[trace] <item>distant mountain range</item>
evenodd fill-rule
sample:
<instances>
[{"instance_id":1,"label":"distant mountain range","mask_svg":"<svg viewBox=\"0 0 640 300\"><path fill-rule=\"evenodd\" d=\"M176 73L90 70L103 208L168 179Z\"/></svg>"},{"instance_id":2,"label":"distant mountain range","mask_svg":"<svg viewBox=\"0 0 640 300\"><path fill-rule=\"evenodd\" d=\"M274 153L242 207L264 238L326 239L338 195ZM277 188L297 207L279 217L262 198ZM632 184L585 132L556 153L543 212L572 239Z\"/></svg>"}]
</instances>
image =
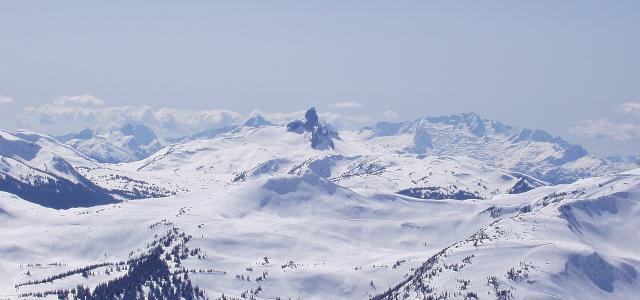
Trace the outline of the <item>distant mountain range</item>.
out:
<instances>
[{"instance_id":1,"label":"distant mountain range","mask_svg":"<svg viewBox=\"0 0 640 300\"><path fill-rule=\"evenodd\" d=\"M425 117L413 121L396 123L382 122L357 130L357 135L368 142L382 146L395 153L420 154L443 156L467 156L481 161L486 164L522 173L554 184L572 182L580 178L609 174L633 168L640 165L640 157L598 157L590 154L581 146L572 144L559 137L554 137L542 130L513 127L496 121L483 119L474 113L464 113L443 117ZM100 162L115 163L138 161L146 158L163 148L163 144L148 127L138 124L130 124L102 135L88 129L76 133L55 137L59 141ZM325 123L319 122L314 109L307 112L311 120L294 121L288 124L288 130L292 132L308 131L312 133L311 138L312 148L325 149L333 149L333 139L339 138L339 133ZM262 116L258 115L247 120L243 126L234 125L207 130L190 136L168 139L167 142L172 144L211 139L236 131L243 127L274 126Z\"/></svg>"},{"instance_id":2,"label":"distant mountain range","mask_svg":"<svg viewBox=\"0 0 640 300\"><path fill-rule=\"evenodd\" d=\"M182 177L200 181L210 178L221 184L246 180L257 176L286 173L302 175L312 173L357 190L364 190L361 185L376 185L389 191L420 198L485 198L502 193L524 192L543 185L573 182L578 179L616 173L638 167L638 158L601 158L591 155L582 147L553 136L542 130L523 129L484 119L473 113L424 118L408 122L393 123L383 122L355 131L336 131L319 119L313 107L305 115L305 119L291 122L286 125L274 125L257 114L242 125L209 130L186 137L165 148L152 130L141 124L130 124L103 134L89 129L53 138L29 132L2 132L0 143L2 190L13 192L36 203L59 208L109 203L121 199L141 198L173 194L181 189L179 184L168 187L154 179L170 170ZM496 172L499 179L488 180L486 172ZM119 180L107 180L115 175ZM136 188L132 182L139 182Z\"/></svg>"},{"instance_id":3,"label":"distant mountain range","mask_svg":"<svg viewBox=\"0 0 640 300\"><path fill-rule=\"evenodd\" d=\"M99 134L90 129L85 129L77 133L72 133L55 137L59 141L66 144L80 152L100 162L109 163L117 163L135 161L145 158L159 150L163 147L159 140L151 129L141 124L128 124L119 129L111 131L105 134Z\"/></svg>"},{"instance_id":4,"label":"distant mountain range","mask_svg":"<svg viewBox=\"0 0 640 300\"><path fill-rule=\"evenodd\" d=\"M302 119L275 125L256 115L241 125L209 130L178 139L164 147L150 128L133 124L105 133L87 130L54 138L28 131L0 131L0 235L0 298L125 299L471 299L633 299L640 291L640 241L634 237L640 224L640 169L635 158L600 158L545 131L515 128L468 113L396 123L380 123L355 131L336 131L311 108Z\"/></svg>"},{"instance_id":5,"label":"distant mountain range","mask_svg":"<svg viewBox=\"0 0 640 300\"><path fill-rule=\"evenodd\" d=\"M639 157L622 157L600 158L590 154L582 146L571 144L559 137L554 137L542 130L519 128L503 124L497 121L483 119L472 112L442 117L428 117L409 122L391 123L383 122L362 129L357 133L368 141L386 146L391 152L454 156L466 156L480 160L487 164L519 172L553 183L569 183L581 178L610 174L637 167L640 163Z\"/></svg>"}]
</instances>

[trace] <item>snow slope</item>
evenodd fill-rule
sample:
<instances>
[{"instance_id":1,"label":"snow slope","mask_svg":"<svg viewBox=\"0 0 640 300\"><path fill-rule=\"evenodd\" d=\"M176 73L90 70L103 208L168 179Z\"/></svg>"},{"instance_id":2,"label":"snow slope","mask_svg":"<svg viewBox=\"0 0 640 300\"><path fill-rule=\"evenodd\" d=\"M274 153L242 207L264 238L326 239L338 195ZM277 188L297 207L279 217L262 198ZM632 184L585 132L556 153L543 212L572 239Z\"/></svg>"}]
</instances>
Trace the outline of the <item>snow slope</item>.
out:
<instances>
[{"instance_id":1,"label":"snow slope","mask_svg":"<svg viewBox=\"0 0 640 300\"><path fill-rule=\"evenodd\" d=\"M635 238L640 219L640 182L637 171L610 177L586 179L567 186L539 189L526 194L525 201L519 197L505 197L487 210L495 219L490 225L482 228L467 238L453 244L432 256L409 276L391 289L373 299L421 299L425 297L443 295L453 299L487 298L510 299L635 299L640 289L640 279L638 272L640 265L640 240Z\"/></svg>"},{"instance_id":2,"label":"snow slope","mask_svg":"<svg viewBox=\"0 0 640 300\"><path fill-rule=\"evenodd\" d=\"M523 192L547 184L522 174L488 166L477 160L464 157L442 157L390 152L385 147L361 141L347 132L341 132L340 137L332 140L333 147L315 149L311 143L313 132L290 132L279 126L264 126L257 128L244 126L211 139L187 141L166 148L147 159L121 166L137 173L157 177L171 177L185 185L198 189L213 186L221 188L243 181L254 180L263 176L281 174L315 174L363 194L370 192L402 193L420 198L457 198L461 199L476 198L488 198L498 194Z\"/></svg>"},{"instance_id":3,"label":"snow slope","mask_svg":"<svg viewBox=\"0 0 640 300\"><path fill-rule=\"evenodd\" d=\"M5 131L0 131L0 190L11 192L35 203L56 208L67 208L77 206L90 206L110 203L115 201L109 193L85 178L74 168L73 164L81 166L92 166L94 163L70 149L50 138L33 133L27 132L10 133Z\"/></svg>"},{"instance_id":4,"label":"snow slope","mask_svg":"<svg viewBox=\"0 0 640 300\"><path fill-rule=\"evenodd\" d=\"M55 208L65 208L113 203L121 199L133 199L165 196L176 192L176 188L167 183L161 186L151 184L145 181L146 177L106 166L95 161L50 137L26 131L20 131L13 133L0 130L0 190L13 193L29 201L45 206Z\"/></svg>"},{"instance_id":5,"label":"snow slope","mask_svg":"<svg viewBox=\"0 0 640 300\"><path fill-rule=\"evenodd\" d=\"M421 118L411 122L394 123L382 122L370 127L363 128L358 133L360 139L385 146L391 151L414 153L427 153L433 155L460 156L468 156L482 161L486 164L492 165L519 172L553 183L569 183L581 178L610 174L638 167L638 160L614 159L605 159L591 155L581 146L571 144L558 137L553 137L544 130L519 128L503 124L497 121L483 119L472 112L447 116Z\"/></svg>"},{"instance_id":6,"label":"snow slope","mask_svg":"<svg viewBox=\"0 0 640 300\"><path fill-rule=\"evenodd\" d=\"M8 194L0 194L0 225L7 230L0 231L0 277L7 279L0 287L0 296L12 299L22 294L73 288L80 284L93 289L101 282L126 276L127 272L115 270L118 262L137 258L166 236L186 236L186 241L167 243L164 249L196 254L180 256L162 256L173 273L187 270L190 283L203 289L210 298L256 294L258 298L346 299L389 298L423 299L424 295L445 295L452 299L476 296L483 299L505 294L517 299L599 299L605 297L631 300L640 290L638 243L633 237L639 221L640 176L637 172L579 181L571 185L544 187L521 194L504 195L486 200L418 200L400 195L376 194L365 197L316 175L277 175L239 183L228 188L194 192L178 197L124 202L119 204L57 211L36 206ZM73 273L46 283L26 284L64 273ZM89 267L87 277L71 271Z\"/></svg>"}]
</instances>

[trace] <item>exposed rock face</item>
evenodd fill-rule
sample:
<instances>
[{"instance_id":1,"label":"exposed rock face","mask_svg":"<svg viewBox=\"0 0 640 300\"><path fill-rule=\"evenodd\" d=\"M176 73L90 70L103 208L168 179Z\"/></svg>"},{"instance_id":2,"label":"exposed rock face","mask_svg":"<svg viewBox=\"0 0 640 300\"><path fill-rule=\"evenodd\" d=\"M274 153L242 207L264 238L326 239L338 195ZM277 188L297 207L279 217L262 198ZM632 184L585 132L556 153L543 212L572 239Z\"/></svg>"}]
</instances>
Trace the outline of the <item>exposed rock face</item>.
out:
<instances>
[{"instance_id":1,"label":"exposed rock face","mask_svg":"<svg viewBox=\"0 0 640 300\"><path fill-rule=\"evenodd\" d=\"M305 114L305 120L297 120L290 122L287 126L287 130L290 132L294 132L300 134L306 132L311 133L311 144L312 148L319 150L333 149L335 147L331 136L337 136L337 134L331 130L327 124L323 122L320 122L315 108L311 107Z\"/></svg>"},{"instance_id":2,"label":"exposed rock face","mask_svg":"<svg viewBox=\"0 0 640 300\"><path fill-rule=\"evenodd\" d=\"M311 107L305 114L305 118L306 120L303 126L305 129L310 131L314 129L319 123L318 117L316 111L314 107Z\"/></svg>"}]
</instances>

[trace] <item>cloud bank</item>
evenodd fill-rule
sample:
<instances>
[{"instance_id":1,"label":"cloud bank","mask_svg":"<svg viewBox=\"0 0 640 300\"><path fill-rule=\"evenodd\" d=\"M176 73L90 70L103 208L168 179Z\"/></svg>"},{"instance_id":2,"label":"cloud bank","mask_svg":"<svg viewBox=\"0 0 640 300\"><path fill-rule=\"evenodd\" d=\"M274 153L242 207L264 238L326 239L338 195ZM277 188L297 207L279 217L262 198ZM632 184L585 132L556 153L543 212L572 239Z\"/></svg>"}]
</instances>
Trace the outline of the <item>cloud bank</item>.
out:
<instances>
[{"instance_id":1,"label":"cloud bank","mask_svg":"<svg viewBox=\"0 0 640 300\"><path fill-rule=\"evenodd\" d=\"M64 96L56 98L50 103L39 106L26 107L17 118L19 127L41 130L53 134L59 134L86 128L96 129L100 131L108 131L122 126L129 123L139 123L149 126L161 136L174 136L185 135L219 126L223 126L240 121L243 116L239 113L222 109L200 110L196 111L171 108L155 108L143 105L139 106L105 106L105 101L91 95L86 94L78 96Z\"/></svg>"},{"instance_id":2,"label":"cloud bank","mask_svg":"<svg viewBox=\"0 0 640 300\"><path fill-rule=\"evenodd\" d=\"M640 117L640 102L628 102L624 103L618 107L618 111L620 111L623 113L632 115L638 117Z\"/></svg>"},{"instance_id":3,"label":"cloud bank","mask_svg":"<svg viewBox=\"0 0 640 300\"><path fill-rule=\"evenodd\" d=\"M192 110L163 107L157 108L145 105L135 106L110 106L103 100L93 95L86 94L75 96L63 96L55 98L49 103L43 105L26 107L19 112L16 118L18 127L42 132L54 135L78 131L84 128L91 128L103 132L115 129L130 123L138 123L146 125L155 131L160 137L173 137L189 135L208 129L242 123L251 116L260 114L273 123L280 124L304 117L304 110L292 112L268 112L254 111L249 114L245 114L230 110L222 109ZM319 111L320 118L337 128L359 128L373 121L371 117L326 111ZM354 102L346 105L353 107Z\"/></svg>"},{"instance_id":4,"label":"cloud bank","mask_svg":"<svg viewBox=\"0 0 640 300\"><path fill-rule=\"evenodd\" d=\"M11 97L5 96L0 94L0 105L7 104L11 104L15 102L14 99L10 98Z\"/></svg>"},{"instance_id":5,"label":"cloud bank","mask_svg":"<svg viewBox=\"0 0 640 300\"><path fill-rule=\"evenodd\" d=\"M604 119L599 119L595 120L587 120L583 121L571 130L572 133L589 138L610 138L619 141L626 141L640 139L640 126L630 123L614 123Z\"/></svg>"},{"instance_id":6,"label":"cloud bank","mask_svg":"<svg viewBox=\"0 0 640 300\"><path fill-rule=\"evenodd\" d=\"M636 122L614 122L604 118L598 118L600 119L584 120L570 130L573 133L586 138L606 138L618 141L623 141L640 140L640 120L636 120ZM640 118L640 102L626 102L614 108L614 112L623 114L638 118Z\"/></svg>"}]
</instances>

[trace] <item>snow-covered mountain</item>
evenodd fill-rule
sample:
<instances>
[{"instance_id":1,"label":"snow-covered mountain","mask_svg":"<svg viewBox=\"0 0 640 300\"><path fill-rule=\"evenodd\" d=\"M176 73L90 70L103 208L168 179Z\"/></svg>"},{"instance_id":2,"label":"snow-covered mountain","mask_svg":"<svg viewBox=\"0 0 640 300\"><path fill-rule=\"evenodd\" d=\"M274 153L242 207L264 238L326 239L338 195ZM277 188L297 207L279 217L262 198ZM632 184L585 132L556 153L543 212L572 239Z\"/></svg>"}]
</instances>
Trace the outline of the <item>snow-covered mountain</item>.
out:
<instances>
[{"instance_id":1,"label":"snow-covered mountain","mask_svg":"<svg viewBox=\"0 0 640 300\"><path fill-rule=\"evenodd\" d=\"M80 152L100 162L109 163L117 163L134 161L146 158L163 147L159 140L151 129L141 124L128 124L120 128L109 132L105 134L99 134L90 129L83 130L78 133L68 134L56 137L57 140L70 146Z\"/></svg>"},{"instance_id":2,"label":"snow-covered mountain","mask_svg":"<svg viewBox=\"0 0 640 300\"><path fill-rule=\"evenodd\" d=\"M487 164L527 174L552 183L569 183L581 178L610 174L638 167L638 160L628 159L606 159L591 155L581 146L572 144L558 137L554 137L542 130L519 128L503 124L497 121L483 119L474 113L464 113L442 117L428 117L409 122L394 123L384 122L360 130L359 135L364 140L385 146L391 151L436 155L457 156L468 156L482 161Z\"/></svg>"},{"instance_id":3,"label":"snow-covered mountain","mask_svg":"<svg viewBox=\"0 0 640 300\"><path fill-rule=\"evenodd\" d=\"M365 196L316 175L279 175L239 182L222 189L210 187L177 197L137 201L60 212L35 206L9 194L0 193L0 225L7 230L0 231L0 278L0 293L4 298L65 293L77 294L79 284L96 297L109 298L141 289L147 295L173 286L172 291L211 298L236 297L267 299L418 299L444 297L451 299L548 299L632 299L640 290L638 240L633 238L640 219L640 170L619 175L582 180L570 185L542 187L522 194L505 194L485 200L421 200L396 194L376 193Z\"/></svg>"},{"instance_id":4,"label":"snow-covered mountain","mask_svg":"<svg viewBox=\"0 0 640 300\"><path fill-rule=\"evenodd\" d=\"M26 131L11 132L0 130L0 190L16 194L24 199L47 207L58 208L82 207L113 203L127 199L135 199L166 196L176 193L176 187L169 184L162 187L147 182L145 177L104 165L67 146L48 136Z\"/></svg>"},{"instance_id":5,"label":"snow-covered mountain","mask_svg":"<svg viewBox=\"0 0 640 300\"><path fill-rule=\"evenodd\" d=\"M221 133L212 139L189 139L164 149L145 160L123 166L133 171L155 177L161 177L168 173L184 183L200 182L204 185L213 185L221 188L237 182L256 179L266 176L285 174L305 175L314 174L361 193L367 193L371 190L405 194L418 198L433 198L480 199L503 193L517 193L548 184L524 174L488 166L477 160L465 157L432 156L388 151L386 147L360 140L357 134L344 131L340 137L318 118L315 110L310 109L305 121L294 121L285 127L268 125L259 127L245 126Z\"/></svg>"},{"instance_id":6,"label":"snow-covered mountain","mask_svg":"<svg viewBox=\"0 0 640 300\"><path fill-rule=\"evenodd\" d=\"M278 126L256 116L242 125L197 134L162 149L144 159L118 164L100 163L49 137L27 132L0 132L0 179L17 178L26 186L47 196L58 192L62 199L71 199L77 194L44 189L28 180L36 176L95 188L110 197L108 203L74 202L57 211L48 196L40 202L20 189L0 189L0 250L0 299L54 298L129 299L333 299L633 299L640 291L640 245L634 237L640 223L640 169L578 180L572 183L555 185L531 175L543 174L555 182L605 173L604 166L623 168L633 166L628 160L615 161L592 157L581 148L534 130L518 129L467 114L395 124L383 123L358 131L335 131L310 108L303 119ZM78 200L92 201L100 198L83 195Z\"/></svg>"},{"instance_id":7,"label":"snow-covered mountain","mask_svg":"<svg viewBox=\"0 0 640 300\"><path fill-rule=\"evenodd\" d=\"M166 141L173 143L182 143L190 141L199 140L213 139L221 135L232 132L237 130L241 127L237 125L231 125L217 128L213 128L193 134L193 135L174 138L170 138ZM275 125L265 119L262 115L257 114L251 117L244 122L244 127L253 127L255 128L265 126L270 126Z\"/></svg>"},{"instance_id":8,"label":"snow-covered mountain","mask_svg":"<svg viewBox=\"0 0 640 300\"><path fill-rule=\"evenodd\" d=\"M60 144L48 137L25 131L13 133L0 130L0 190L10 192L30 201L44 206L58 208L65 208L81 206L91 206L116 202L107 191L88 180L75 169L73 165L90 167L94 163L73 150Z\"/></svg>"},{"instance_id":9,"label":"snow-covered mountain","mask_svg":"<svg viewBox=\"0 0 640 300\"><path fill-rule=\"evenodd\" d=\"M640 240L634 237L640 222L640 169L610 177L585 179L570 185L540 189L526 194L526 198L505 196L481 213L490 214L494 220L488 226L482 227L465 239L452 244L431 256L411 272L397 284L371 299L420 299L445 295L449 298L470 299L489 298L506 299L635 299L640 289L640 278L638 274L640 266L639 254Z\"/></svg>"}]
</instances>

